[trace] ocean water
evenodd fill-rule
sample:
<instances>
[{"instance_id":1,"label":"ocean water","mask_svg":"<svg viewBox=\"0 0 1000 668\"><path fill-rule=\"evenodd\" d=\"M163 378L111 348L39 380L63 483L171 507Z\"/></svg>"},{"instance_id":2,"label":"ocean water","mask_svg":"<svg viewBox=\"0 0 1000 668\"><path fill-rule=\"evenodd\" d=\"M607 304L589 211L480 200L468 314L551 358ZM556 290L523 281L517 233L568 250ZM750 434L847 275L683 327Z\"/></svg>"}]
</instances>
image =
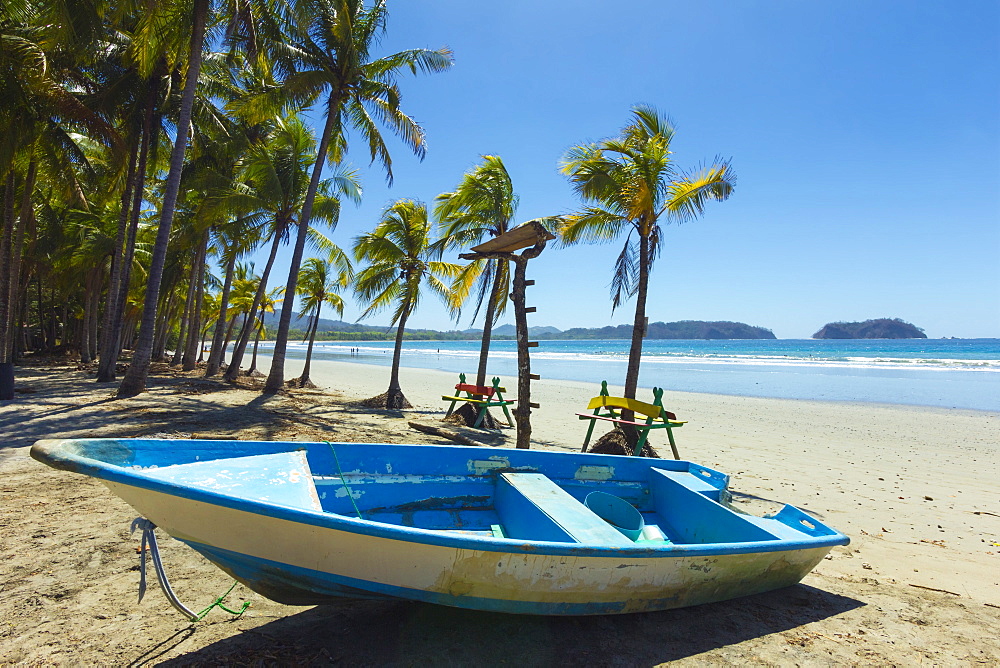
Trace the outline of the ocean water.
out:
<instances>
[{"instance_id":1,"label":"ocean water","mask_svg":"<svg viewBox=\"0 0 1000 668\"><path fill-rule=\"evenodd\" d=\"M992 411L1000 410L1000 339L824 340L645 340L640 375L640 387L660 386L670 390L746 396L919 405ZM624 381L629 345L625 340L543 341L531 353L532 372L546 378L621 385ZM475 374L479 353L479 341L404 341L402 366ZM393 342L316 342L313 358L387 366L391 364ZM493 341L490 356L490 375L500 375L509 386L517 371L515 341ZM305 358L306 344L289 344L288 357ZM267 354L269 346L262 343L262 353Z\"/></svg>"}]
</instances>

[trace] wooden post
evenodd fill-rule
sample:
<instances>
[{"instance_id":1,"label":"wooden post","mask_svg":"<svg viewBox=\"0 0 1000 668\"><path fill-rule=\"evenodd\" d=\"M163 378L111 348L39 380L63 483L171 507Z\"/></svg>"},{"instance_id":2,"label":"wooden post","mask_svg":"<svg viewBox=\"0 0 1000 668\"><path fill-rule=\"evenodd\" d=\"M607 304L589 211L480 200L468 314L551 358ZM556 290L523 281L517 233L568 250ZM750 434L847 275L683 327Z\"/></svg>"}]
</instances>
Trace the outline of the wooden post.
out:
<instances>
[{"instance_id":1,"label":"wooden post","mask_svg":"<svg viewBox=\"0 0 1000 668\"><path fill-rule=\"evenodd\" d=\"M514 411L514 415L517 426L516 448L521 449L530 449L530 436L531 432L530 417L530 357L528 353L528 331L527 318L524 307L525 301L525 278L527 261L519 256L515 256L515 271L513 281L513 290L510 296L514 304L517 347L518 375L518 402Z\"/></svg>"},{"instance_id":2,"label":"wooden post","mask_svg":"<svg viewBox=\"0 0 1000 668\"><path fill-rule=\"evenodd\" d=\"M547 240L555 238L539 224L533 221L471 249L474 253L458 255L463 259L493 258L514 261L515 269L510 297L514 304L518 362L518 387L517 406L513 412L517 430L516 447L520 449L530 449L531 426L530 421L531 408L538 408L538 404L530 402L530 383L531 379L529 348L537 346L537 342L528 342L527 309L525 305L525 286L534 285L534 281L525 279L527 262L540 254L545 247ZM525 248L519 256L512 251Z\"/></svg>"}]
</instances>

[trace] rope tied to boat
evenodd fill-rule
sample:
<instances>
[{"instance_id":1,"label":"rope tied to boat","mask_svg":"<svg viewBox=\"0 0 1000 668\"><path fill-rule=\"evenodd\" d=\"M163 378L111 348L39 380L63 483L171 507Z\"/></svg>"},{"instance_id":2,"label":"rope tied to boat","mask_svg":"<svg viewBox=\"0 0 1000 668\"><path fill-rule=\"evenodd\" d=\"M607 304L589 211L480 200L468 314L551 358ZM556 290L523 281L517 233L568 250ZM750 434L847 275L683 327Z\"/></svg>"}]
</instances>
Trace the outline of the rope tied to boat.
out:
<instances>
[{"instance_id":1,"label":"rope tied to boat","mask_svg":"<svg viewBox=\"0 0 1000 668\"><path fill-rule=\"evenodd\" d=\"M142 529L142 538L139 557L140 563L140 579L138 601L141 602L146 591L146 558L147 546L161 589L172 606L188 618L192 622L202 621L213 608L218 607L224 611L237 617L241 616L251 606L251 601L244 601L242 607L237 611L226 607L222 602L235 588L237 581L233 582L229 589L201 612L195 613L180 602L171 587L162 563L154 530L157 526L146 518L139 517L131 522L130 534L134 534L136 529Z\"/></svg>"},{"instance_id":2,"label":"rope tied to boat","mask_svg":"<svg viewBox=\"0 0 1000 668\"><path fill-rule=\"evenodd\" d=\"M341 480L347 492L347 495L359 519L364 519L354 499L353 493L344 475L333 443L329 441L322 441L329 446L333 455L338 471Z\"/></svg>"}]
</instances>

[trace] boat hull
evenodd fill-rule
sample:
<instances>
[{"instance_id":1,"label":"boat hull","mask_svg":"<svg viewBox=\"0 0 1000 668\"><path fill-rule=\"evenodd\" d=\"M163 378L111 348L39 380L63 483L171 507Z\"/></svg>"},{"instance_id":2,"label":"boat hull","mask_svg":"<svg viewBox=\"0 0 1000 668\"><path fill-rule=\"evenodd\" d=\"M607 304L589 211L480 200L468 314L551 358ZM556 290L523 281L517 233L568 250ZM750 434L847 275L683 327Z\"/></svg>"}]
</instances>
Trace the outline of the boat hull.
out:
<instances>
[{"instance_id":1,"label":"boat hull","mask_svg":"<svg viewBox=\"0 0 1000 668\"><path fill-rule=\"evenodd\" d=\"M314 605L345 597L412 600L478 610L545 615L589 615L654 611L725 600L785 587L799 582L834 546L848 544L849 538L789 505L770 518L745 515L727 506L726 475L690 462L604 455L449 446L116 439L42 440L33 445L31 456L51 466L98 478L140 514L260 594L288 605ZM616 496L642 515L650 537L631 537L588 508L586 498L595 491Z\"/></svg>"},{"instance_id":2,"label":"boat hull","mask_svg":"<svg viewBox=\"0 0 1000 668\"><path fill-rule=\"evenodd\" d=\"M508 551L470 549L447 545L424 544L293 521L175 496L120 483L107 483L111 490L169 534L182 541L253 590L273 600L290 605L326 604L342 597L406 599L471 609L537 615L589 615L656 611L730 599L797 584L828 552L829 547L739 553L666 556L654 550L625 557L615 550L603 557L595 549L580 548L578 555L535 547Z\"/></svg>"}]
</instances>

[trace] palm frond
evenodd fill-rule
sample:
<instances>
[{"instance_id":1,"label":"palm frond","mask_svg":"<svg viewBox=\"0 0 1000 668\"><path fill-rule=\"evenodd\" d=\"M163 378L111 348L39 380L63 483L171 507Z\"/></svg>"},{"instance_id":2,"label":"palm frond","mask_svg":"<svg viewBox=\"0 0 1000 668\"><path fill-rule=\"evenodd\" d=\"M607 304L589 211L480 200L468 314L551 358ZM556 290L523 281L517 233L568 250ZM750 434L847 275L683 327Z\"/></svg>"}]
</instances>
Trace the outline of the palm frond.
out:
<instances>
[{"instance_id":1,"label":"palm frond","mask_svg":"<svg viewBox=\"0 0 1000 668\"><path fill-rule=\"evenodd\" d=\"M689 221L701 215L708 201L723 201L730 196L735 187L736 176L729 161L717 158L712 165L701 167L681 179L670 184L668 200L665 207L672 217L681 222Z\"/></svg>"},{"instance_id":2,"label":"palm frond","mask_svg":"<svg viewBox=\"0 0 1000 668\"><path fill-rule=\"evenodd\" d=\"M611 283L612 312L616 309L626 300L634 294L638 286L638 250L630 235L616 260L614 272Z\"/></svg>"},{"instance_id":3,"label":"palm frond","mask_svg":"<svg viewBox=\"0 0 1000 668\"><path fill-rule=\"evenodd\" d=\"M580 212L572 214L566 214L559 219L559 227L558 231L560 242L564 245L572 245L578 243L602 243L613 239L619 236L623 230L632 228L633 223L628 218L606 210L594 207L587 207Z\"/></svg>"}]
</instances>

